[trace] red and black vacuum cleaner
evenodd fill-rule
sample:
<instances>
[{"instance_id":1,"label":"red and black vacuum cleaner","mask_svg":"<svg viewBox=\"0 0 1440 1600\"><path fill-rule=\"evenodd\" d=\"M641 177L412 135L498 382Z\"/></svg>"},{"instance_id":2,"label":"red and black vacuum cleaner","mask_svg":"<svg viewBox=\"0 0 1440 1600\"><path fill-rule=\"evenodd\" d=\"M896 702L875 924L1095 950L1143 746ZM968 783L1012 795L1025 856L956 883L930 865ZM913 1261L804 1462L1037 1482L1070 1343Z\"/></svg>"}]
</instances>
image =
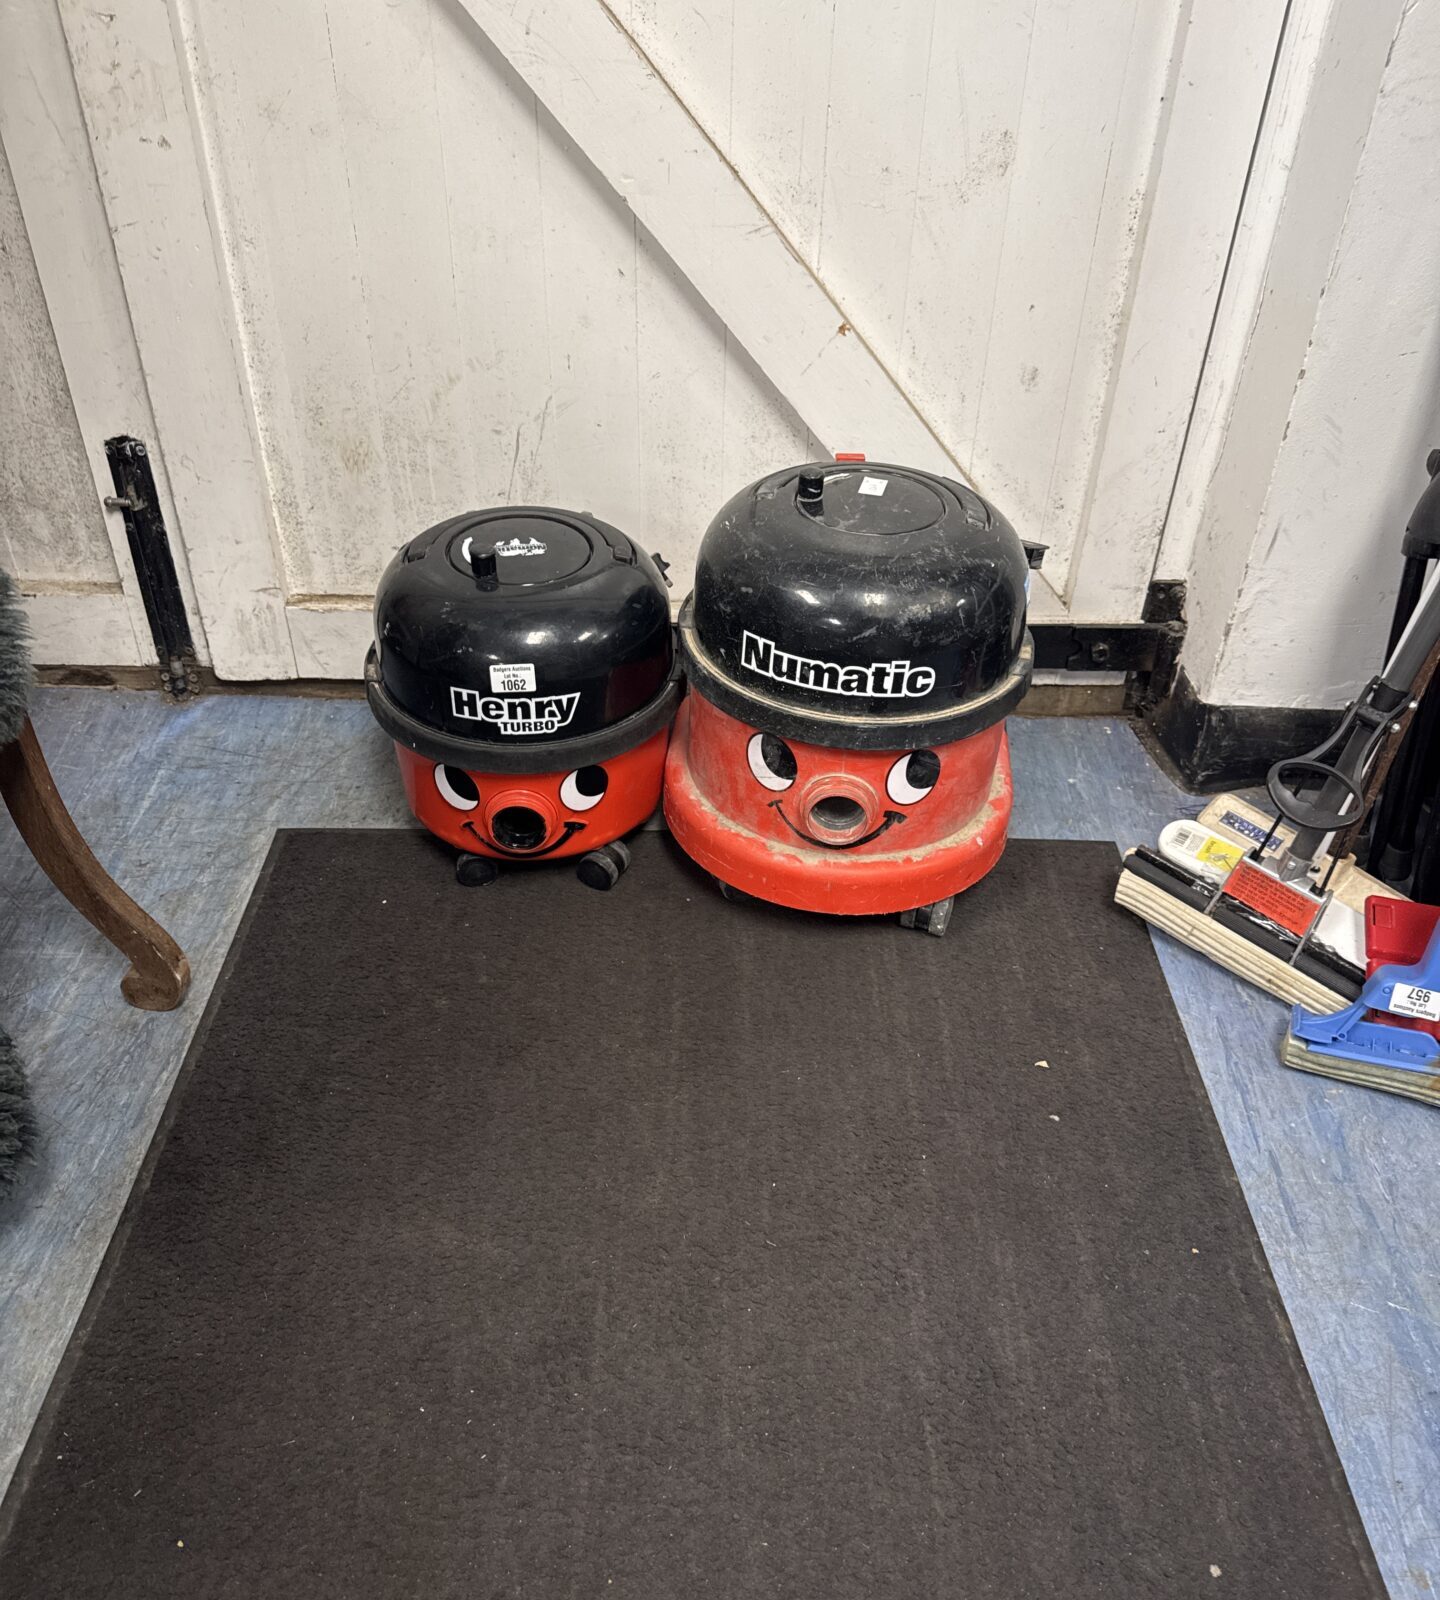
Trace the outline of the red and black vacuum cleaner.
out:
<instances>
[{"instance_id":1,"label":"red and black vacuum cleaner","mask_svg":"<svg viewBox=\"0 0 1440 1600\"><path fill-rule=\"evenodd\" d=\"M733 897L738 893L802 910L854 915L898 913L907 926L943 935L954 896L991 870L1004 848L1013 795L1004 720L1028 689L1034 652L1025 624L1030 555L1006 520L980 497L956 482L907 468L846 460L787 469L753 483L724 506L702 541L693 593L681 609L680 644L691 691L677 720L666 772L665 817L679 845Z\"/></svg>"},{"instance_id":2,"label":"red and black vacuum cleaner","mask_svg":"<svg viewBox=\"0 0 1440 1600\"><path fill-rule=\"evenodd\" d=\"M375 717L395 744L409 805L420 823L457 849L456 878L471 885L492 882L500 864L577 856L580 881L600 890L612 887L630 862L623 836L640 826L659 805L666 747L681 688L663 566L621 532L589 515L535 506L474 512L447 520L411 540L392 560L379 585L375 609L376 641L365 662L367 697Z\"/></svg>"}]
</instances>

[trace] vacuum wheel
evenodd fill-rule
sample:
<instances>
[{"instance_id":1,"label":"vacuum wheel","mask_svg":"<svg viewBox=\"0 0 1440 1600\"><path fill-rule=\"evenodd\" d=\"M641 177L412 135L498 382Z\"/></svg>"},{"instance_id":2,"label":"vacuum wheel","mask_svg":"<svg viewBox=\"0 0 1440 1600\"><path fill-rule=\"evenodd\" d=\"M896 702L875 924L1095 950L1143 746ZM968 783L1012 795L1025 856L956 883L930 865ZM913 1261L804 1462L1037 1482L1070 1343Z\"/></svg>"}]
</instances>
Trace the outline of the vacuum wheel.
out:
<instances>
[{"instance_id":1,"label":"vacuum wheel","mask_svg":"<svg viewBox=\"0 0 1440 1600\"><path fill-rule=\"evenodd\" d=\"M899 922L902 927L924 932L936 937L943 937L947 930L953 904L953 895L933 903L900 913Z\"/></svg>"},{"instance_id":2,"label":"vacuum wheel","mask_svg":"<svg viewBox=\"0 0 1440 1600\"><path fill-rule=\"evenodd\" d=\"M582 884L598 891L607 891L614 887L631 863L631 856L628 846L621 840L616 840L584 855L577 864L576 875Z\"/></svg>"},{"instance_id":3,"label":"vacuum wheel","mask_svg":"<svg viewBox=\"0 0 1440 1600\"><path fill-rule=\"evenodd\" d=\"M713 880L716 887L725 900L736 903L747 903L752 901L754 897L716 877Z\"/></svg>"},{"instance_id":4,"label":"vacuum wheel","mask_svg":"<svg viewBox=\"0 0 1440 1600\"><path fill-rule=\"evenodd\" d=\"M478 887L490 884L499 876L499 864L488 857L472 854L461 854L456 858L455 869L456 880L460 885L468 887Z\"/></svg>"}]
</instances>

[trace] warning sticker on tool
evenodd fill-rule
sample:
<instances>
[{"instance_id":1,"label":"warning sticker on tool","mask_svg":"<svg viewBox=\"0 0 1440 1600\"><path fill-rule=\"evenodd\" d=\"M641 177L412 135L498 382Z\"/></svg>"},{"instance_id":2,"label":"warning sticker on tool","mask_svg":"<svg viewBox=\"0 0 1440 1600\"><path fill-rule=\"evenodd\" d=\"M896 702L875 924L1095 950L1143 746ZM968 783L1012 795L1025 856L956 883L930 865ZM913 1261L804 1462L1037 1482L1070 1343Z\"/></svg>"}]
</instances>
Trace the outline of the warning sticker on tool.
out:
<instances>
[{"instance_id":1,"label":"warning sticker on tool","mask_svg":"<svg viewBox=\"0 0 1440 1600\"><path fill-rule=\"evenodd\" d=\"M1247 860L1241 860L1226 878L1222 891L1225 896L1245 905L1270 921L1299 937L1307 933L1320 910L1320 902L1305 892L1283 883Z\"/></svg>"},{"instance_id":2,"label":"warning sticker on tool","mask_svg":"<svg viewBox=\"0 0 1440 1600\"><path fill-rule=\"evenodd\" d=\"M1242 860L1244 853L1243 848L1214 835L1209 835L1197 846L1196 859L1203 863L1231 869Z\"/></svg>"},{"instance_id":3,"label":"warning sticker on tool","mask_svg":"<svg viewBox=\"0 0 1440 1600\"><path fill-rule=\"evenodd\" d=\"M863 476L858 491L861 495L876 496L883 496L887 487L887 480L873 476Z\"/></svg>"},{"instance_id":4,"label":"warning sticker on tool","mask_svg":"<svg viewBox=\"0 0 1440 1600\"><path fill-rule=\"evenodd\" d=\"M1440 991L1406 983L1395 983L1386 1009L1401 1015L1419 1018L1433 1022L1440 1022Z\"/></svg>"}]
</instances>

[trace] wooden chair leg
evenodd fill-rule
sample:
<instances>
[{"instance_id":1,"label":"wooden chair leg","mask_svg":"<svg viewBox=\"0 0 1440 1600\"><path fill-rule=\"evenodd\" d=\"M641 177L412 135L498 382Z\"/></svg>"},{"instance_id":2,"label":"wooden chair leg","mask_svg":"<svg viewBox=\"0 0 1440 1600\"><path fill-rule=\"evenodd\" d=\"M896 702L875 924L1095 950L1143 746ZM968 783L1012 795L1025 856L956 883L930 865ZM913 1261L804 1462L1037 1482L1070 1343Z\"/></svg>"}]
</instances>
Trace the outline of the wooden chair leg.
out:
<instances>
[{"instance_id":1,"label":"wooden chair leg","mask_svg":"<svg viewBox=\"0 0 1440 1600\"><path fill-rule=\"evenodd\" d=\"M120 986L129 1004L146 1010L169 1010L178 1006L188 990L191 975L188 960L173 939L114 882L94 856L68 812L50 774L32 724L27 720L18 739L0 748L0 791L19 831L42 869L71 904L132 963Z\"/></svg>"}]
</instances>

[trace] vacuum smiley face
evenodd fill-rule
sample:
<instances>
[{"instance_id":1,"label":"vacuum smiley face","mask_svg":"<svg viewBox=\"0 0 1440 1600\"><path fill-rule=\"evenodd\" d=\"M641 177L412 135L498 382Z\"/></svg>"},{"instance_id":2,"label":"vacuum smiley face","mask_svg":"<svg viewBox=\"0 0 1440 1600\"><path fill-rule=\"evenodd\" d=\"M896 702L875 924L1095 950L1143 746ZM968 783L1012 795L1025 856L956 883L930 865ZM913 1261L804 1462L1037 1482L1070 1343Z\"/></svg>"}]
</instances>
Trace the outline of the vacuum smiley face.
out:
<instances>
[{"instance_id":1,"label":"vacuum smiley face","mask_svg":"<svg viewBox=\"0 0 1440 1600\"><path fill-rule=\"evenodd\" d=\"M489 772L429 758L405 746L396 746L410 808L425 827L464 854L515 861L583 855L622 837L642 824L658 805L669 732L668 725L637 745L600 761L549 772Z\"/></svg>"},{"instance_id":2,"label":"vacuum smiley face","mask_svg":"<svg viewBox=\"0 0 1440 1600\"><path fill-rule=\"evenodd\" d=\"M475 773L453 765L434 764L433 789L450 813L450 828L435 828L465 848L479 847L508 856L534 858L560 851L593 820L592 814L604 803L611 777L604 765L592 764L563 774L514 777Z\"/></svg>"},{"instance_id":3,"label":"vacuum smiley face","mask_svg":"<svg viewBox=\"0 0 1440 1600\"><path fill-rule=\"evenodd\" d=\"M766 803L785 827L806 844L829 850L853 850L869 844L908 819L913 809L927 800L941 777L941 758L930 749L875 755L831 752L800 746L803 759L789 743L770 733L757 730L746 741L746 760L751 775L761 787L776 797Z\"/></svg>"}]
</instances>

